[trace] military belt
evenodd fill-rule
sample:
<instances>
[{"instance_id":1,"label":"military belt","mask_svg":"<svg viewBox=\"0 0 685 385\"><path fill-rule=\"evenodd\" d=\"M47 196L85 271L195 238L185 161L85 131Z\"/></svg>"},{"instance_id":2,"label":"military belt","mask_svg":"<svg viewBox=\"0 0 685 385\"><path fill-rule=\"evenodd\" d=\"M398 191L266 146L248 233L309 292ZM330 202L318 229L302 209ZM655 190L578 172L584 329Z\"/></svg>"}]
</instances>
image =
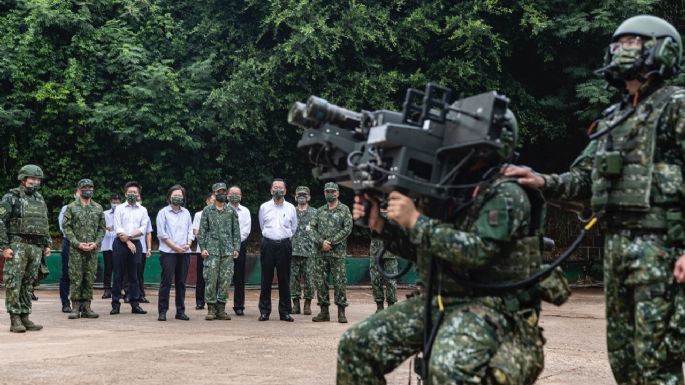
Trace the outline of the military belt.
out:
<instances>
[{"instance_id":1,"label":"military belt","mask_svg":"<svg viewBox=\"0 0 685 385\"><path fill-rule=\"evenodd\" d=\"M23 243L34 244L39 245L43 245L45 240L45 237L36 235L28 235L14 234L10 234L10 242Z\"/></svg>"}]
</instances>

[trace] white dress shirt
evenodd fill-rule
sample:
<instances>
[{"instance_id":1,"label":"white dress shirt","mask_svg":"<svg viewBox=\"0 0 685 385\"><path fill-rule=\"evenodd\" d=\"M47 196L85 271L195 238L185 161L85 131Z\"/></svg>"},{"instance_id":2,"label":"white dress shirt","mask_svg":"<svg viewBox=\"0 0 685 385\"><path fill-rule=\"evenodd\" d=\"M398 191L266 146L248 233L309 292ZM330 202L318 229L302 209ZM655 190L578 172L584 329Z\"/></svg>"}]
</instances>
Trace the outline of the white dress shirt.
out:
<instances>
[{"instance_id":1,"label":"white dress shirt","mask_svg":"<svg viewBox=\"0 0 685 385\"><path fill-rule=\"evenodd\" d=\"M244 242L248 237L251 231L251 217L249 209L244 206L240 205L238 207L230 206L238 213L240 232L241 242Z\"/></svg>"},{"instance_id":2,"label":"white dress shirt","mask_svg":"<svg viewBox=\"0 0 685 385\"><path fill-rule=\"evenodd\" d=\"M199 232L201 221L202 214L202 210L197 212L196 212L194 216L192 226L192 230L196 230ZM197 249L192 251L195 253L201 253L201 249L199 243L199 241L196 248ZM194 240L198 237L194 234L192 234L192 236L191 240Z\"/></svg>"},{"instance_id":3,"label":"white dress shirt","mask_svg":"<svg viewBox=\"0 0 685 385\"><path fill-rule=\"evenodd\" d=\"M61 210L58 216L58 220L59 228L65 238L63 227L63 221L66 210L68 205L63 205L65 206L62 206Z\"/></svg>"},{"instance_id":4,"label":"white dress shirt","mask_svg":"<svg viewBox=\"0 0 685 385\"><path fill-rule=\"evenodd\" d=\"M286 201L279 205L275 204L275 200L271 199L260 206L258 217L263 237L275 240L287 238L291 238L297 230L297 216L295 206Z\"/></svg>"},{"instance_id":5,"label":"white dress shirt","mask_svg":"<svg viewBox=\"0 0 685 385\"><path fill-rule=\"evenodd\" d=\"M160 210L156 218L157 231L157 235L159 242L159 251L167 253L176 253L164 240L169 240L179 247L183 247L190 242L192 234L192 221L189 211L181 206L179 211L175 211L170 204ZM184 253L190 253L189 249Z\"/></svg>"},{"instance_id":6,"label":"white dress shirt","mask_svg":"<svg viewBox=\"0 0 685 385\"><path fill-rule=\"evenodd\" d=\"M116 233L113 228L112 230L106 230L101 246L101 251L111 251L112 249L113 242L116 237ZM107 227L113 226L113 221L114 211L111 209L104 211L105 223Z\"/></svg>"},{"instance_id":7,"label":"white dress shirt","mask_svg":"<svg viewBox=\"0 0 685 385\"><path fill-rule=\"evenodd\" d=\"M140 239L142 248L142 254L146 254L147 252L147 237L146 237L148 233L152 233L153 230L149 216L147 216L147 225L146 230Z\"/></svg>"},{"instance_id":8,"label":"white dress shirt","mask_svg":"<svg viewBox=\"0 0 685 385\"><path fill-rule=\"evenodd\" d=\"M131 239L138 239L143 238L144 243L145 234L150 224L148 213L146 208L137 203L133 204L133 205L128 202L117 206L114 213L114 227L117 234L125 234L129 236L138 230L143 234Z\"/></svg>"}]
</instances>

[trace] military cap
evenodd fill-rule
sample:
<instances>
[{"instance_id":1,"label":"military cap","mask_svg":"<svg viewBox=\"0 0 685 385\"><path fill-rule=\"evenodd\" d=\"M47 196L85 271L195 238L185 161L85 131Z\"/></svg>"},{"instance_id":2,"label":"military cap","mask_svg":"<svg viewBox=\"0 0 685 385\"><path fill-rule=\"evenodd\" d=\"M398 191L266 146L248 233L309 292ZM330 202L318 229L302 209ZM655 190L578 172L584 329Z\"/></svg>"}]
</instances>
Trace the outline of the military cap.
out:
<instances>
[{"instance_id":1,"label":"military cap","mask_svg":"<svg viewBox=\"0 0 685 385\"><path fill-rule=\"evenodd\" d=\"M215 183L212 187L212 191L217 191L222 189L227 190L227 187L225 183L221 183Z\"/></svg>"},{"instance_id":2,"label":"military cap","mask_svg":"<svg viewBox=\"0 0 685 385\"><path fill-rule=\"evenodd\" d=\"M93 181L90 179L85 178L78 181L77 187L80 188L87 186L95 187L94 186Z\"/></svg>"},{"instance_id":3,"label":"military cap","mask_svg":"<svg viewBox=\"0 0 685 385\"><path fill-rule=\"evenodd\" d=\"M324 191L327 190L334 190L338 191L339 190L338 185L334 182L327 182L324 187Z\"/></svg>"},{"instance_id":4,"label":"military cap","mask_svg":"<svg viewBox=\"0 0 685 385\"><path fill-rule=\"evenodd\" d=\"M310 191L308 187L306 186L298 186L296 189L296 194L303 192L303 193L310 194Z\"/></svg>"}]
</instances>

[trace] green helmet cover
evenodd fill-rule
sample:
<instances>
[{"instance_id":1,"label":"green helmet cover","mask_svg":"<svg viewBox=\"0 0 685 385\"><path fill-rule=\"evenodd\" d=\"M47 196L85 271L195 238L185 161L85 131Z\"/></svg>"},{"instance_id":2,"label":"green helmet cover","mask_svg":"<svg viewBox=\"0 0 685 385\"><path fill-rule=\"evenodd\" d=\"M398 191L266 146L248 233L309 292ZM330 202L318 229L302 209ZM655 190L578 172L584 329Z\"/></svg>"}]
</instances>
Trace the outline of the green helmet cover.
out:
<instances>
[{"instance_id":1,"label":"green helmet cover","mask_svg":"<svg viewBox=\"0 0 685 385\"><path fill-rule=\"evenodd\" d=\"M41 168L36 165L29 164L24 166L19 170L17 178L19 181L23 181L25 178L30 177L44 179L44 174Z\"/></svg>"}]
</instances>

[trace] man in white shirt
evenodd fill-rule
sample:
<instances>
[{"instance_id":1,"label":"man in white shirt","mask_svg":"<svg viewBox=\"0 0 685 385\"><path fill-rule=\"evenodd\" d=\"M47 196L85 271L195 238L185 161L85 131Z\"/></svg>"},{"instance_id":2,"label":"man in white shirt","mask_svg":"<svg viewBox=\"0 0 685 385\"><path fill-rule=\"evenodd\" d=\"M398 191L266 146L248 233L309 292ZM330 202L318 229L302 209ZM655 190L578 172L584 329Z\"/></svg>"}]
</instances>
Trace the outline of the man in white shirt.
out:
<instances>
[{"instance_id":1,"label":"man in white shirt","mask_svg":"<svg viewBox=\"0 0 685 385\"><path fill-rule=\"evenodd\" d=\"M147 314L139 305L140 296L137 269L141 259L142 247L140 239L144 236L149 224L149 217L146 209L137 202L141 189L139 183L131 181L126 184L124 188L126 203L116 207L114 214L114 227L117 237L113 243L113 250L114 284L112 290L112 309L110 314L120 314L120 297L123 274L126 270L128 279L127 292L128 293L133 314Z\"/></svg>"},{"instance_id":2,"label":"man in white shirt","mask_svg":"<svg viewBox=\"0 0 685 385\"><path fill-rule=\"evenodd\" d=\"M285 201L286 187L285 182L281 179L274 179L271 185L271 193L273 198L260 206L258 217L263 238L260 246L261 280L261 288L259 302L260 317L258 321L267 321L271 312L271 287L275 268L277 273L279 285L279 314L280 320L291 322L295 320L291 317L292 307L289 284L290 268L292 249L291 239L297 228L297 216L295 207L290 203Z\"/></svg>"},{"instance_id":3,"label":"man in white shirt","mask_svg":"<svg viewBox=\"0 0 685 385\"><path fill-rule=\"evenodd\" d=\"M245 291L246 265L246 241L251 231L251 218L250 211L244 206L240 204L242 197L241 189L237 186L233 186L229 188L228 195L229 203L238 215L240 230L240 237L241 239L240 250L238 258L233 260L234 266L233 285L234 283L234 311L236 315L240 316L244 315Z\"/></svg>"},{"instance_id":4,"label":"man in white shirt","mask_svg":"<svg viewBox=\"0 0 685 385\"><path fill-rule=\"evenodd\" d=\"M111 298L111 291L112 271L113 267L112 260L112 248L113 242L116 237L116 233L114 230L114 212L118 204L121 204L121 199L120 195L115 193L110 196L110 209L104 212L106 228L106 233L101 245L101 251L103 254L104 263L103 276L103 285L104 291L102 297L103 299L107 299Z\"/></svg>"}]
</instances>

